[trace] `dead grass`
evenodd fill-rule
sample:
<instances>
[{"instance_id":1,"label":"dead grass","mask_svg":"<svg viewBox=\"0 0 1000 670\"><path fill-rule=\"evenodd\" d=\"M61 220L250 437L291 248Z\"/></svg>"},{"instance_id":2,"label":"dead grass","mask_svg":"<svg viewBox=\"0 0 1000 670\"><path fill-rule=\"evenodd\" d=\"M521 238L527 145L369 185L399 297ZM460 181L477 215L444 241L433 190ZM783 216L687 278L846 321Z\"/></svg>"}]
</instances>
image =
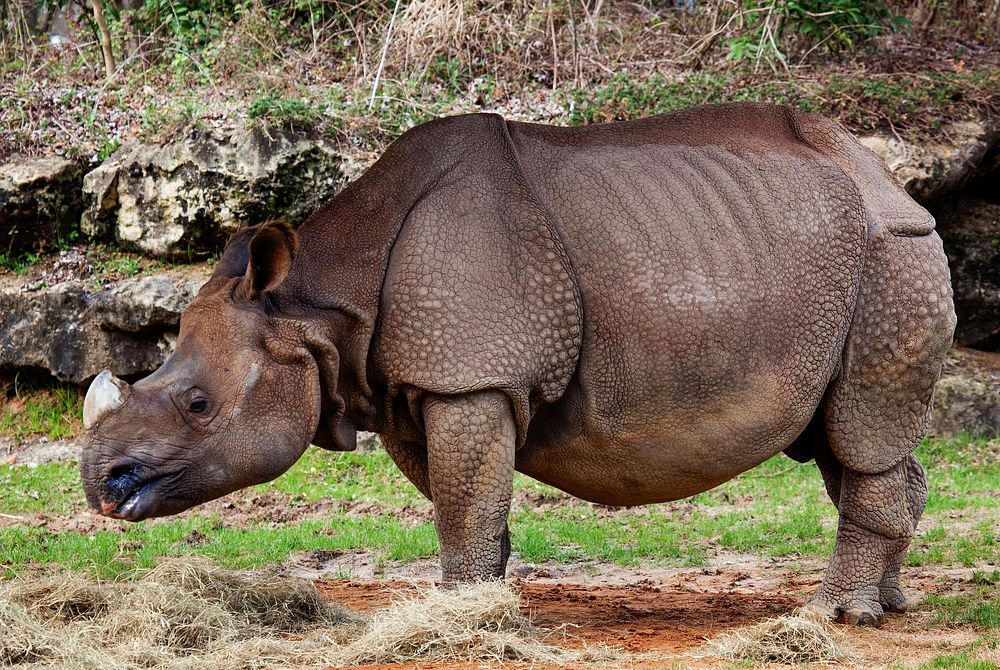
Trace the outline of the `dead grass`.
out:
<instances>
[{"instance_id":1,"label":"dead grass","mask_svg":"<svg viewBox=\"0 0 1000 670\"><path fill-rule=\"evenodd\" d=\"M386 663L468 661L477 660L539 662L551 664L576 664L621 659L621 654L606 646L567 649L549 644L549 640L565 636L563 630L547 631L538 629L520 614L517 597L506 583L497 581L445 590L433 589L417 596L401 599L388 608L374 613L365 632L345 648L338 660L347 665Z\"/></svg>"},{"instance_id":2,"label":"dead grass","mask_svg":"<svg viewBox=\"0 0 1000 670\"><path fill-rule=\"evenodd\" d=\"M849 657L833 637L834 628L825 618L805 610L801 610L795 615L769 619L760 623L730 631L707 642L700 657L715 656L734 661L748 661L754 663L774 663L789 664L812 663L837 663Z\"/></svg>"},{"instance_id":3,"label":"dead grass","mask_svg":"<svg viewBox=\"0 0 1000 670\"><path fill-rule=\"evenodd\" d=\"M563 648L549 643L565 631L539 630L520 614L516 595L501 582L466 586L451 591L432 589L363 616L324 602L310 583L288 578L234 573L202 561L176 560L164 563L134 581L98 583L71 573L23 576L0 587L0 666L55 667L71 670L148 668L218 670L282 667L321 667L409 661L452 661L512 660L558 664L575 664L619 659L621 654L606 647Z\"/></svg>"}]
</instances>

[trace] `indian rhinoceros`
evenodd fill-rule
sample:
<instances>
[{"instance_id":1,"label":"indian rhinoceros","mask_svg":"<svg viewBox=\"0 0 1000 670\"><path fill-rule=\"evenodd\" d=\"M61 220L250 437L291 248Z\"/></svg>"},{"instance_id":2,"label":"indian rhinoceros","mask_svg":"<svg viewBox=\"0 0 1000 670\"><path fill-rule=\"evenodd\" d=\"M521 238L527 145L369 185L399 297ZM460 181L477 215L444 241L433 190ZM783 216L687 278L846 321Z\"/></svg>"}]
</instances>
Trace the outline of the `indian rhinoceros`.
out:
<instances>
[{"instance_id":1,"label":"indian rhinoceros","mask_svg":"<svg viewBox=\"0 0 1000 670\"><path fill-rule=\"evenodd\" d=\"M433 504L445 582L503 577L510 550L507 522L515 470L589 501L625 507L674 500L710 489L782 451L801 461L815 459L840 516L835 551L821 586L808 605L844 622L875 624L906 607L898 572L926 501L926 474L913 453L926 428L932 392L955 327L948 268L932 217L905 194L879 160L833 121L771 105L722 105L624 123L566 128L511 122L487 113L432 120L405 133L368 172L326 204L296 231L282 223L250 228L232 237L210 280L183 313L175 351L156 372L132 386L104 372L92 383L85 402L86 443L81 466L88 501L103 514L133 520L171 514L285 472L311 443L332 450L352 450L359 430L377 432L398 467Z\"/></svg>"}]
</instances>

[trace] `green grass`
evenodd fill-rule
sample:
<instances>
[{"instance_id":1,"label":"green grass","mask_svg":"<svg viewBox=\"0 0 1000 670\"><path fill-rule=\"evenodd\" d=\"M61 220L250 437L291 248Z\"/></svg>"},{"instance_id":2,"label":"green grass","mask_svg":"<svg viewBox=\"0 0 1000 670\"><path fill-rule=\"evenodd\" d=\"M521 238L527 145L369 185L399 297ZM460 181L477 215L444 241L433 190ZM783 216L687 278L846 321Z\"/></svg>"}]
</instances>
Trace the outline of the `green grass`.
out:
<instances>
[{"instance_id":1,"label":"green grass","mask_svg":"<svg viewBox=\"0 0 1000 670\"><path fill-rule=\"evenodd\" d=\"M964 651L956 654L942 655L936 657L930 661L919 665L913 670L998 670L998 664L988 660L975 658L969 651ZM903 666L893 665L894 669Z\"/></svg>"},{"instance_id":2,"label":"green grass","mask_svg":"<svg viewBox=\"0 0 1000 670\"><path fill-rule=\"evenodd\" d=\"M56 463L49 463L31 467L0 467L0 513L19 515L32 514L42 512L56 516L67 515L85 506L78 467L74 464Z\"/></svg>"},{"instance_id":3,"label":"green grass","mask_svg":"<svg viewBox=\"0 0 1000 670\"><path fill-rule=\"evenodd\" d=\"M60 439L74 436L80 432L83 398L80 390L74 386L58 384L41 385L29 382L22 384L16 376L12 381L0 381L0 433L19 439L35 436L46 436L51 439Z\"/></svg>"},{"instance_id":4,"label":"green grass","mask_svg":"<svg viewBox=\"0 0 1000 670\"><path fill-rule=\"evenodd\" d=\"M4 558L0 563L9 578L21 567L32 563L55 564L75 570L83 570L107 577L127 575L137 570L154 566L161 557L195 555L208 557L222 565L239 569L255 568L282 562L293 553L320 549L329 551L361 549L379 549L386 559L405 561L433 555L438 551L433 527L429 522L408 528L390 517L377 517L370 519L332 518L327 521L303 521L294 525L243 529L226 527L218 519L194 514L177 521L128 525L120 531L99 531L89 534L67 532L55 533L39 528L0 528L0 545L5 547Z\"/></svg>"},{"instance_id":5,"label":"green grass","mask_svg":"<svg viewBox=\"0 0 1000 670\"><path fill-rule=\"evenodd\" d=\"M13 254L9 253L0 253L0 270L5 270L17 275L22 275L27 274L43 259L40 255L36 253Z\"/></svg>"},{"instance_id":6,"label":"green grass","mask_svg":"<svg viewBox=\"0 0 1000 670\"><path fill-rule=\"evenodd\" d=\"M822 114L839 120L855 132L871 132L893 128L901 132L920 134L938 129L948 120L962 115L961 110L981 105L987 107L1000 103L1000 70L992 68L959 72L923 72L865 75L834 73L822 78L804 78L789 74L753 74L745 70L695 72L684 79L657 74L641 78L626 74L617 74L601 85L569 89L564 94L570 110L566 121L573 124L617 121L672 112L700 105L730 102L766 102L790 106L802 111Z\"/></svg>"},{"instance_id":7,"label":"green grass","mask_svg":"<svg viewBox=\"0 0 1000 670\"><path fill-rule=\"evenodd\" d=\"M328 519L231 525L225 518L196 508L180 516L134 525L122 523L122 530L87 533L7 524L0 532L0 566L10 574L30 564L64 565L113 576L151 565L158 557L201 553L231 567L257 567L279 562L300 551L364 549L376 551L382 560L404 561L436 554L438 548L431 523L403 523L398 512L405 508L430 508L384 452L336 454L313 448L281 478L238 494L249 498L267 494L292 507L326 499L371 505L367 517L332 513ZM801 557L823 560L832 552L837 513L827 497L816 467L779 456L711 491L674 503L627 509L610 508L579 501L519 474L514 482L523 503L514 509L511 522L513 548L528 562L604 562L622 565L695 566L705 564L715 552L726 551L770 557ZM996 532L1000 516L992 499L1000 488L1000 459L996 459L997 441L960 438L946 441L926 441L919 450L929 472L932 501L910 553L910 564L958 566L996 565L998 554ZM76 464L57 463L34 467L0 467L0 514L68 516L86 508ZM980 601L935 603L950 621L995 627L997 588L989 571L982 578ZM205 542L186 542L196 530Z\"/></svg>"},{"instance_id":8,"label":"green grass","mask_svg":"<svg viewBox=\"0 0 1000 670\"><path fill-rule=\"evenodd\" d=\"M306 129L313 128L321 119L321 110L306 100L285 97L271 93L265 93L252 102L248 111L249 118L262 121L272 126Z\"/></svg>"},{"instance_id":9,"label":"green grass","mask_svg":"<svg viewBox=\"0 0 1000 670\"><path fill-rule=\"evenodd\" d=\"M976 585L973 593L954 596L933 594L928 595L921 607L935 612L937 623L948 625L971 625L978 628L989 629L1000 629L1000 569L990 572L975 572L971 580Z\"/></svg>"}]
</instances>

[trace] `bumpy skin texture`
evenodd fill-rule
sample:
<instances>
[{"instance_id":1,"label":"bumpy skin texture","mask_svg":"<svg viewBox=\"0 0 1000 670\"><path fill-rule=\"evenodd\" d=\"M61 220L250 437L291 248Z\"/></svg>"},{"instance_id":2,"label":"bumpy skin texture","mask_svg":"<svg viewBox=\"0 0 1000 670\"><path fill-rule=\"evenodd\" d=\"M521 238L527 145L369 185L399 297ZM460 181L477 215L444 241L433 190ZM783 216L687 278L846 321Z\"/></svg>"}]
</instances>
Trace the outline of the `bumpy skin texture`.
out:
<instances>
[{"instance_id":1,"label":"bumpy skin texture","mask_svg":"<svg viewBox=\"0 0 1000 670\"><path fill-rule=\"evenodd\" d=\"M90 501L108 513L137 518L170 512L276 474L311 441L330 450L352 449L355 428L379 432L392 459L433 505L447 582L503 576L510 545L506 522L515 469L591 501L632 506L676 499L706 490L784 450L798 460L816 459L840 516L836 549L822 586L809 605L845 622L879 624L885 612L905 610L898 571L926 500L926 479L912 451L924 433L933 387L955 326L947 266L931 217L902 191L877 159L834 123L769 105L707 107L631 123L566 129L508 122L489 114L432 121L405 134L370 171L315 214L297 233L275 226L251 230L233 239L214 277L182 319L181 346L163 369L125 393L127 400L90 432L82 467ZM183 396L195 377L228 419L183 440L166 428L184 418ZM233 393L255 364L267 380L259 394ZM140 488L129 504L119 503L143 477L163 472L153 499ZM261 415L267 418L266 449L249 429ZM144 424L140 453L129 453L130 430ZM142 466L121 473L121 454ZM187 463L179 475L169 469L180 458Z\"/></svg>"}]
</instances>

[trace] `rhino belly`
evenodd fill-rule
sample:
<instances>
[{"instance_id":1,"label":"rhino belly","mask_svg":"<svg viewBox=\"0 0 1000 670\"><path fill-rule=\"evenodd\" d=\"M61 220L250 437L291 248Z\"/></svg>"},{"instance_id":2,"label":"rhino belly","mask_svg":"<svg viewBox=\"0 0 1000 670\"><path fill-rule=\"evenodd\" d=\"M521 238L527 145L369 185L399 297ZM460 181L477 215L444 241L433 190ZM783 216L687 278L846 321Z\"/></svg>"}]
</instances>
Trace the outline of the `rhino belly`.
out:
<instances>
[{"instance_id":1,"label":"rhino belly","mask_svg":"<svg viewBox=\"0 0 1000 670\"><path fill-rule=\"evenodd\" d=\"M579 283L584 307L584 338L574 382L560 403L540 409L518 461L519 469L581 497L612 504L636 504L675 499L706 490L750 468L788 446L806 426L838 371L855 303L867 228L855 186L823 157L761 154L737 155L719 147L648 147L612 150L604 147L567 155L542 190L559 223Z\"/></svg>"},{"instance_id":2,"label":"rhino belly","mask_svg":"<svg viewBox=\"0 0 1000 670\"><path fill-rule=\"evenodd\" d=\"M627 410L598 401L575 384L560 402L537 413L526 442L517 455L517 470L583 499L608 505L638 505L682 499L712 488L752 468L787 447L806 428L823 393L811 394L816 401L788 403L791 390L774 373L764 372L742 381L750 387L716 390L713 397L702 396L695 386L688 395L664 393L631 393ZM693 395L699 399L700 407L691 402Z\"/></svg>"}]
</instances>

